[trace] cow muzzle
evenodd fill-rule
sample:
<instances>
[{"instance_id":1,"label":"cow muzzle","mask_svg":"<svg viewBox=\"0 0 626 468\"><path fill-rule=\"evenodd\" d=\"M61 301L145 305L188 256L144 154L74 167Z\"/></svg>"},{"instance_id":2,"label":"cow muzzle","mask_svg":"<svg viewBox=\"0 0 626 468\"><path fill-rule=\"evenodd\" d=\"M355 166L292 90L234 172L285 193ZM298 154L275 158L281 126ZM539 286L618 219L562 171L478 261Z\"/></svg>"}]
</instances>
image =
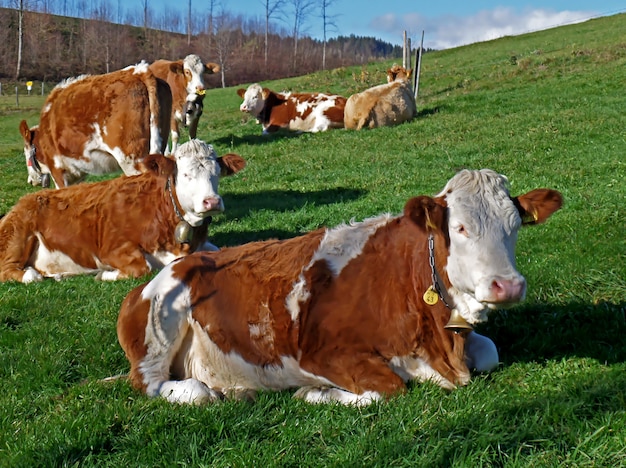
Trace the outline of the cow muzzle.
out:
<instances>
[{"instance_id":1,"label":"cow muzzle","mask_svg":"<svg viewBox=\"0 0 626 468\"><path fill-rule=\"evenodd\" d=\"M510 279L500 278L494 278L484 287L477 291L476 295L476 299L485 304L490 308L499 308L518 303L524 299L526 290L526 280L522 277Z\"/></svg>"},{"instance_id":2,"label":"cow muzzle","mask_svg":"<svg viewBox=\"0 0 626 468\"><path fill-rule=\"evenodd\" d=\"M210 196L212 197L207 197L202 201L203 207L205 212L216 213L225 211L221 197L217 196Z\"/></svg>"}]
</instances>

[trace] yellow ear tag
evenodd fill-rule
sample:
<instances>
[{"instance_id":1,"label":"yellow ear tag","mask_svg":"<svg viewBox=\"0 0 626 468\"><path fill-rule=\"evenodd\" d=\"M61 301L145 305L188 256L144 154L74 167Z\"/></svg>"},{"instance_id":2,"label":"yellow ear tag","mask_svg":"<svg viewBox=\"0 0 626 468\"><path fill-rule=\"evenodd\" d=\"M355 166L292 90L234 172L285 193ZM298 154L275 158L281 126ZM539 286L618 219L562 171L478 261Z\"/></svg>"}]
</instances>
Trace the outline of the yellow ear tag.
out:
<instances>
[{"instance_id":1,"label":"yellow ear tag","mask_svg":"<svg viewBox=\"0 0 626 468\"><path fill-rule=\"evenodd\" d=\"M206 90L202 89L203 90L197 90L196 93L197 95L202 96L206 94Z\"/></svg>"},{"instance_id":2,"label":"yellow ear tag","mask_svg":"<svg viewBox=\"0 0 626 468\"><path fill-rule=\"evenodd\" d=\"M423 296L423 299L425 303L429 305L433 305L437 303L439 299L439 296L432 285L426 290L426 291Z\"/></svg>"}]
</instances>

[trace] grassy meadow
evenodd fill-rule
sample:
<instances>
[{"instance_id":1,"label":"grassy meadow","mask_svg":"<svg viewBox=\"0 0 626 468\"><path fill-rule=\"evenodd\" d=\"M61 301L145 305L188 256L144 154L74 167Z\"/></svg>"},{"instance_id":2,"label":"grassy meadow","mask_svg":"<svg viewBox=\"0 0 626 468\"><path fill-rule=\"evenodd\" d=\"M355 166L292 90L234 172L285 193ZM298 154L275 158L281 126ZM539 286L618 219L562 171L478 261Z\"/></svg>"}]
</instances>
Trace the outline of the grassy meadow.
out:
<instances>
[{"instance_id":1,"label":"grassy meadow","mask_svg":"<svg viewBox=\"0 0 626 468\"><path fill-rule=\"evenodd\" d=\"M622 14L554 29L426 54L423 59L417 119L401 126L361 131L333 130L318 134L261 136L261 127L240 111L236 87L208 91L198 136L214 145L220 155L234 151L248 160L246 170L220 183L227 211L213 222L209 234L216 245L229 246L272 237L289 238L323 225L330 226L388 211L398 214L410 196L437 193L459 168L491 168L508 176L513 195L544 186L562 191L565 206L544 224L521 231L517 250L518 268L528 279L527 300L515 308L492 313L478 331L492 338L500 351L501 366L489 375L476 375L468 386L449 392L429 383L410 386L409 393L365 408L326 405L312 406L291 398L292 392L262 392L255 403L228 402L202 407L177 406L138 394L124 379L104 384L102 378L129 371L114 329L119 306L126 293L145 279L105 283L86 277L28 285L0 283L0 467L69 466L187 466L243 467L247 466L576 467L626 466L626 267L625 263L626 145L626 15ZM35 124L44 98L35 95L21 98L17 109L14 96L0 96L0 213L6 213L23 194L37 190L27 185L18 124L22 117ZM328 71L264 84L275 90L324 91L347 95L384 82L389 62Z\"/></svg>"}]
</instances>

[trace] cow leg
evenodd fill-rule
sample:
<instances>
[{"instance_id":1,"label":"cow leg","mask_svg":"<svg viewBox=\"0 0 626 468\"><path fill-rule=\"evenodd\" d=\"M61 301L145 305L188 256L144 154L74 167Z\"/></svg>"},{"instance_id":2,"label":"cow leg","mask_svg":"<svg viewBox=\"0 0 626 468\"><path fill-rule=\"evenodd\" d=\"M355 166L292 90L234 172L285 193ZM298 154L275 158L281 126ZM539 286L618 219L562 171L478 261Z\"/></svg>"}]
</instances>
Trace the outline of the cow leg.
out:
<instances>
[{"instance_id":1,"label":"cow leg","mask_svg":"<svg viewBox=\"0 0 626 468\"><path fill-rule=\"evenodd\" d=\"M364 392L361 394L356 394L334 387L320 387L306 386L298 389L294 395L294 398L298 398L313 404L338 402L345 405L360 406L365 406L381 399L381 395L376 392Z\"/></svg>"},{"instance_id":2,"label":"cow leg","mask_svg":"<svg viewBox=\"0 0 626 468\"><path fill-rule=\"evenodd\" d=\"M69 185L66 179L65 175L65 171L54 166L54 164L50 164L49 168L51 177L57 189L65 187Z\"/></svg>"},{"instance_id":3,"label":"cow leg","mask_svg":"<svg viewBox=\"0 0 626 468\"><path fill-rule=\"evenodd\" d=\"M133 243L123 243L115 249L100 249L106 252L100 259L102 263L110 266L113 270L102 271L97 275L97 279L105 281L113 281L118 279L131 278L137 278L145 275L151 271L151 267L140 250L139 252Z\"/></svg>"},{"instance_id":4,"label":"cow leg","mask_svg":"<svg viewBox=\"0 0 626 468\"><path fill-rule=\"evenodd\" d=\"M406 391L405 383L399 375L395 373L381 357L373 354L358 353L339 355L335 349L333 353L322 353L318 352L312 357L302 356L300 363L302 369L327 380L338 388L321 388L305 387L297 396L311 402L321 402L334 401L344 404L366 405L385 396L389 396Z\"/></svg>"},{"instance_id":5,"label":"cow leg","mask_svg":"<svg viewBox=\"0 0 626 468\"><path fill-rule=\"evenodd\" d=\"M179 302L182 292L179 287L147 298L144 294L145 284L134 289L126 297L121 306L117 324L118 339L130 363L130 379L133 386L143 391L149 396L160 396L171 402L200 404L221 399L221 395L196 379L171 380L172 365L185 341L189 342L191 332L187 318L187 314L178 308L185 305Z\"/></svg>"},{"instance_id":6,"label":"cow leg","mask_svg":"<svg viewBox=\"0 0 626 468\"><path fill-rule=\"evenodd\" d=\"M465 346L465 357L468 368L476 370L478 372L488 372L496 368L499 362L499 356L494 342L490 339L475 332L470 332L467 336Z\"/></svg>"},{"instance_id":7,"label":"cow leg","mask_svg":"<svg viewBox=\"0 0 626 468\"><path fill-rule=\"evenodd\" d=\"M38 245L37 237L29 231L29 223L21 219L16 219L15 213L10 213L0 222L0 281L16 281L24 283L29 283L43 280L42 275L35 269L27 265L29 259Z\"/></svg>"},{"instance_id":8,"label":"cow leg","mask_svg":"<svg viewBox=\"0 0 626 468\"><path fill-rule=\"evenodd\" d=\"M171 147L169 153L170 154L174 154L178 146L179 136L179 129L178 120L174 118L171 122L171 132L170 130Z\"/></svg>"}]
</instances>

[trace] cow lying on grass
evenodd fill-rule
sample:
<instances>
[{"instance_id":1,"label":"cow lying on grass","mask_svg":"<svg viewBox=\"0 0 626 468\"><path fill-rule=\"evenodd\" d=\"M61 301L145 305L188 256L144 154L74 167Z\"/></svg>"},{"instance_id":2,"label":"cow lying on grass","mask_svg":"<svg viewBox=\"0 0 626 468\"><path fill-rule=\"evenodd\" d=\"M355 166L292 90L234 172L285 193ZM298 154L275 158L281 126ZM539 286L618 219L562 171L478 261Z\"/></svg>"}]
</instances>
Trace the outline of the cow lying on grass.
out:
<instances>
[{"instance_id":1,"label":"cow lying on grass","mask_svg":"<svg viewBox=\"0 0 626 468\"><path fill-rule=\"evenodd\" d=\"M331 95L320 93L277 93L254 83L246 89L238 89L237 93L243 100L239 110L253 115L262 126L264 134L275 132L281 129L304 132L316 132L325 131L331 128L342 128L344 124L344 109L347 99L338 95Z\"/></svg>"},{"instance_id":2,"label":"cow lying on grass","mask_svg":"<svg viewBox=\"0 0 626 468\"><path fill-rule=\"evenodd\" d=\"M387 77L388 83L372 87L362 92L351 95L346 102L344 113L344 122L345 128L359 130L366 128L373 128L396 125L413 119L417 114L416 103L410 80L411 71L395 65L388 70Z\"/></svg>"},{"instance_id":3,"label":"cow lying on grass","mask_svg":"<svg viewBox=\"0 0 626 468\"><path fill-rule=\"evenodd\" d=\"M214 248L208 241L207 232L210 216L224 211L224 204L217 192L219 177L236 173L245 166L245 162L239 155L231 154L218 158L210 145L198 140L192 140L179 147L174 160L158 154L150 155L142 161L147 171L137 176L121 177L102 182L76 185L57 190L46 190L26 195L0 220L0 281L14 280L27 283L47 277L59 278L79 274L96 274L101 280L113 280L130 277L139 277L193 251Z\"/></svg>"},{"instance_id":4,"label":"cow lying on grass","mask_svg":"<svg viewBox=\"0 0 626 468\"><path fill-rule=\"evenodd\" d=\"M295 395L313 403L333 401L361 405L405 391L407 380L431 380L446 389L469 383L470 367L484 372L497 366L498 355L493 341L474 332L459 335L444 328L453 307L470 324L486 320L487 310L513 304L525 298L526 282L513 263L515 243L520 225L541 223L562 206L559 192L541 188L511 199L504 177L490 170L463 171L450 180L437 197L420 196L407 201L402 216L384 215L330 229L320 229L292 239L256 242L215 252L197 253L168 265L151 281L131 291L122 304L117 326L118 338L130 362L131 384L151 396L161 396L172 402L208 402L258 389L300 388Z\"/></svg>"}]
</instances>

